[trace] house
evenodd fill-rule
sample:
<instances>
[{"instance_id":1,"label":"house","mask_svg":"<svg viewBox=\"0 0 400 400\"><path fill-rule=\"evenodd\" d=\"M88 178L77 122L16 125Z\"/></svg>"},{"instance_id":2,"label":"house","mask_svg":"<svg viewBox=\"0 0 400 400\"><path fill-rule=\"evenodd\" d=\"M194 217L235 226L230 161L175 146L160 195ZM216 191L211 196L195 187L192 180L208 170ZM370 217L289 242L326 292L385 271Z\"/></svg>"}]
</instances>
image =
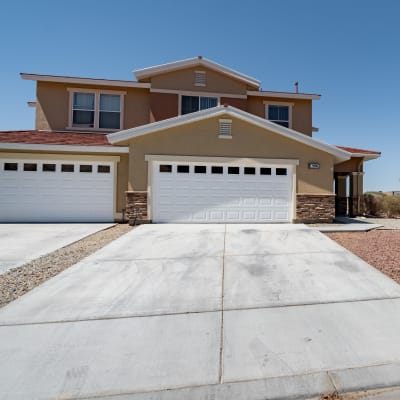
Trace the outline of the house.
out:
<instances>
[{"instance_id":1,"label":"house","mask_svg":"<svg viewBox=\"0 0 400 400\"><path fill-rule=\"evenodd\" d=\"M379 152L331 145L313 138L312 103L320 99L320 95L294 92L261 91L259 80L201 57L196 57L135 71L136 81L124 81L21 73L23 79L36 81L36 101L28 103L36 108L35 131L0 131L0 222L107 221L128 219L132 222L330 222L336 214L350 213L356 215L362 213L363 165L365 161L379 157Z\"/></svg>"}]
</instances>

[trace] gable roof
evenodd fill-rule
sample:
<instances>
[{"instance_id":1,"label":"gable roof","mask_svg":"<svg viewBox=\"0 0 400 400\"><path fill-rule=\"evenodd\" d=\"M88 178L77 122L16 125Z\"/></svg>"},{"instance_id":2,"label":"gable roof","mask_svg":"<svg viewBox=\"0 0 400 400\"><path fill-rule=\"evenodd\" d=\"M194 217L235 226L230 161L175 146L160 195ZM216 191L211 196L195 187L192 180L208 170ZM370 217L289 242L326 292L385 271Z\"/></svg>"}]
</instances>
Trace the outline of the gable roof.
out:
<instances>
[{"instance_id":1,"label":"gable roof","mask_svg":"<svg viewBox=\"0 0 400 400\"><path fill-rule=\"evenodd\" d=\"M341 146L335 146L337 147L350 153L351 153L352 157L362 157L365 161L375 159L380 157L381 156L381 152L377 151L349 147Z\"/></svg>"},{"instance_id":2,"label":"gable roof","mask_svg":"<svg viewBox=\"0 0 400 400\"><path fill-rule=\"evenodd\" d=\"M259 88L261 82L256 79L224 66L215 62L202 57L202 56L196 57L159 65L142 69L135 70L134 73L138 81L156 75L191 67L203 66L220 73L241 81L253 87Z\"/></svg>"},{"instance_id":3,"label":"gable roof","mask_svg":"<svg viewBox=\"0 0 400 400\"><path fill-rule=\"evenodd\" d=\"M114 144L137 137L161 131L166 129L180 126L207 119L219 116L230 117L234 117L278 134L282 136L306 145L326 152L334 156L337 162L342 162L351 158L351 153L337 147L315 139L293 130L274 123L270 121L231 106L224 105L184 115L121 131L112 133L108 135L109 142Z\"/></svg>"}]
</instances>

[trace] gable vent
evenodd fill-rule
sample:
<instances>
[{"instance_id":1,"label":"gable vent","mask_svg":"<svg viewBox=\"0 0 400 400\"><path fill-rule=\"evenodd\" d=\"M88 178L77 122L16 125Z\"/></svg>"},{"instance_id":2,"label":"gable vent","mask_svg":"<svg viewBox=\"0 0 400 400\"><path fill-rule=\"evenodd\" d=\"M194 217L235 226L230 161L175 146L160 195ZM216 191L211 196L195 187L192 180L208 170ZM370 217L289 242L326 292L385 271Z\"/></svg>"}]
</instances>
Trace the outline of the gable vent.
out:
<instances>
[{"instance_id":1,"label":"gable vent","mask_svg":"<svg viewBox=\"0 0 400 400\"><path fill-rule=\"evenodd\" d=\"M228 119L220 119L219 122L219 137L222 138L231 138L232 136L232 120Z\"/></svg>"},{"instance_id":2,"label":"gable vent","mask_svg":"<svg viewBox=\"0 0 400 400\"><path fill-rule=\"evenodd\" d=\"M195 71L194 84L196 86L206 86L206 72L204 71Z\"/></svg>"}]
</instances>

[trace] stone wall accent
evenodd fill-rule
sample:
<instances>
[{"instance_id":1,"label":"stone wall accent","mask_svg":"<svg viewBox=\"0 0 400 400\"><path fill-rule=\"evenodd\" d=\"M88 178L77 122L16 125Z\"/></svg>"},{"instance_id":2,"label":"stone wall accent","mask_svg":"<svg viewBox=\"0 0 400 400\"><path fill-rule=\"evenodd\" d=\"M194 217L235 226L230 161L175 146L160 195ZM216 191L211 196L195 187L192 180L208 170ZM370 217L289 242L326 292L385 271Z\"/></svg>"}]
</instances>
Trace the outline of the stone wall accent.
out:
<instances>
[{"instance_id":1,"label":"stone wall accent","mask_svg":"<svg viewBox=\"0 0 400 400\"><path fill-rule=\"evenodd\" d=\"M335 216L335 195L317 194L297 194L296 213L296 218L295 222L300 223L330 223L334 220Z\"/></svg>"},{"instance_id":2,"label":"stone wall accent","mask_svg":"<svg viewBox=\"0 0 400 400\"><path fill-rule=\"evenodd\" d=\"M146 191L126 191L126 217L130 225L137 225L150 222L148 219L147 210L147 202L148 196Z\"/></svg>"}]
</instances>

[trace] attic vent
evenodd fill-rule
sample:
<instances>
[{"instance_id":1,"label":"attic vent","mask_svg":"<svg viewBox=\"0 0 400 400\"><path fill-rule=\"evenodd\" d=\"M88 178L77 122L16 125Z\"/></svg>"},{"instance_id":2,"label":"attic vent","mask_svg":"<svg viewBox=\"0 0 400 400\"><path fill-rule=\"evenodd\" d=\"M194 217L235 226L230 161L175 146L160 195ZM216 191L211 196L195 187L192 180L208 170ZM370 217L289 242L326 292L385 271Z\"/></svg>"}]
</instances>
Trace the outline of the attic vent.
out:
<instances>
[{"instance_id":1,"label":"attic vent","mask_svg":"<svg viewBox=\"0 0 400 400\"><path fill-rule=\"evenodd\" d=\"M194 84L196 86L206 86L206 72L204 71L195 71Z\"/></svg>"},{"instance_id":2,"label":"attic vent","mask_svg":"<svg viewBox=\"0 0 400 400\"><path fill-rule=\"evenodd\" d=\"M232 120L228 119L220 119L219 122L219 137L222 138L232 138Z\"/></svg>"}]
</instances>

